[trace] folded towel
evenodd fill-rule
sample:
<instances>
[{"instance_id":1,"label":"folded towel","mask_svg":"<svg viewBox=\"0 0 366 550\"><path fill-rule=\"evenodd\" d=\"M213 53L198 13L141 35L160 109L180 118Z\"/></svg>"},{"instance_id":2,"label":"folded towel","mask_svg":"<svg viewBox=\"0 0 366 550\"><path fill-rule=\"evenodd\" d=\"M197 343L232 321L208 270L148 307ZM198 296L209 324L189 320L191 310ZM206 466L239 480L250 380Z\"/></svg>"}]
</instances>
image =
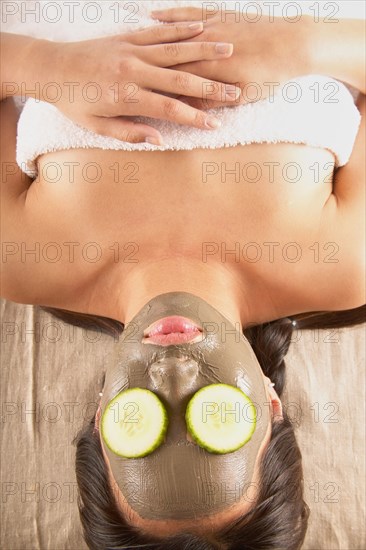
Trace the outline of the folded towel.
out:
<instances>
[{"instance_id":1,"label":"folded towel","mask_svg":"<svg viewBox=\"0 0 366 550\"><path fill-rule=\"evenodd\" d=\"M31 177L37 177L36 159L41 155L48 152L76 148L93 148L123 150L189 150L197 148L217 148L254 143L277 143L281 142L305 144L315 147L326 148L334 154L336 166L342 166L348 162L361 119L360 114L348 89L340 82L321 75L309 75L292 80L285 84L268 98L244 105L209 110L221 120L222 126L215 130L203 130L187 127L167 121L156 120L146 117L136 117L136 120L150 124L160 131L164 140L164 146L156 146L146 143L132 144L96 134L74 123L62 114L54 105L29 99L26 103L18 122L17 149L17 162L21 169ZM314 96L320 90L318 102Z\"/></svg>"}]
</instances>

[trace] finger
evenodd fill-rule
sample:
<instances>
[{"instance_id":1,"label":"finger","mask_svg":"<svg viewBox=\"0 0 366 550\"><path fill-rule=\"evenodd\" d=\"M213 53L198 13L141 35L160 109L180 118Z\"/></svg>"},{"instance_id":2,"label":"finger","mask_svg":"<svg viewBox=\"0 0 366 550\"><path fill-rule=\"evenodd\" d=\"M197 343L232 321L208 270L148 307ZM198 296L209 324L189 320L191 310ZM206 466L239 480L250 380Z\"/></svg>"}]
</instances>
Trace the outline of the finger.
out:
<instances>
[{"instance_id":1,"label":"finger","mask_svg":"<svg viewBox=\"0 0 366 550\"><path fill-rule=\"evenodd\" d=\"M101 135L118 139L124 142L135 143L141 143L145 142L152 143L156 145L163 145L163 140L161 134L153 128L145 124L135 122L124 117L99 117L95 116L90 119L78 122L83 126Z\"/></svg>"},{"instance_id":2,"label":"finger","mask_svg":"<svg viewBox=\"0 0 366 550\"><path fill-rule=\"evenodd\" d=\"M243 104L245 103L241 95L236 101L224 102L226 101L214 101L210 99L203 99L191 97L183 96L179 96L175 98L197 109L201 110L205 110L217 108L226 106L228 107L232 107Z\"/></svg>"},{"instance_id":3,"label":"finger","mask_svg":"<svg viewBox=\"0 0 366 550\"><path fill-rule=\"evenodd\" d=\"M148 45L174 42L195 37L203 31L203 22L187 22L185 23L157 25L138 31L127 33L122 36L124 40L128 40L131 44L138 45Z\"/></svg>"},{"instance_id":4,"label":"finger","mask_svg":"<svg viewBox=\"0 0 366 550\"><path fill-rule=\"evenodd\" d=\"M211 130L218 128L221 124L220 120L175 99L163 96L153 92L144 92L148 95L142 98L143 100L140 106L140 114L150 117L165 120L202 129Z\"/></svg>"},{"instance_id":5,"label":"finger","mask_svg":"<svg viewBox=\"0 0 366 550\"><path fill-rule=\"evenodd\" d=\"M229 43L209 42L177 42L173 43L161 44L141 48L137 53L144 61L159 67L169 67L173 65L182 64L202 60L213 60L229 58L233 52L233 44Z\"/></svg>"},{"instance_id":6,"label":"finger","mask_svg":"<svg viewBox=\"0 0 366 550\"><path fill-rule=\"evenodd\" d=\"M179 96L176 98L180 101L184 102L186 104L199 110L206 110L223 106L223 103L218 101L213 101L210 99L198 98L183 96Z\"/></svg>"},{"instance_id":7,"label":"finger","mask_svg":"<svg viewBox=\"0 0 366 550\"><path fill-rule=\"evenodd\" d=\"M150 16L154 19L170 22L177 21L200 20L204 21L213 16L220 11L217 9L213 9L208 6L203 5L202 8L189 7L179 8L173 8L162 10L155 10L151 12Z\"/></svg>"},{"instance_id":8,"label":"finger","mask_svg":"<svg viewBox=\"0 0 366 550\"><path fill-rule=\"evenodd\" d=\"M215 74L217 74L218 70L217 63L215 60L211 60L211 63L203 60L193 62L173 65L169 67L172 70L177 70L189 73L195 75L200 76L207 79L213 79Z\"/></svg>"},{"instance_id":9,"label":"finger","mask_svg":"<svg viewBox=\"0 0 366 550\"><path fill-rule=\"evenodd\" d=\"M231 84L227 84L205 79L195 75L181 71L174 71L169 69L149 68L144 73L144 87L150 89L177 95L190 96L203 99L210 99L216 101L221 101L233 102L241 95L241 89Z\"/></svg>"}]
</instances>

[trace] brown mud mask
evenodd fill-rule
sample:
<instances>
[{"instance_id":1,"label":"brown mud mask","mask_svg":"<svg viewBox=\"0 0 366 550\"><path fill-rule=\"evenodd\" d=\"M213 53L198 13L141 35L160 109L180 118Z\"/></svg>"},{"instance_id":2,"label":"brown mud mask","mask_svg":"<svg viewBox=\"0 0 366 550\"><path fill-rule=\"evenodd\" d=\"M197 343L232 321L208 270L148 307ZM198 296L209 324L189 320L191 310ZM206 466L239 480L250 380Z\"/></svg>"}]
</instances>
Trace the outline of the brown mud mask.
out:
<instances>
[{"instance_id":1,"label":"brown mud mask","mask_svg":"<svg viewBox=\"0 0 366 550\"><path fill-rule=\"evenodd\" d=\"M255 462L261 445L266 435L270 420L270 409L261 367L248 341L238 329L214 308L197 296L184 292L170 292L156 297L148 302L125 328L114 355L106 359L106 376L101 405L101 415L112 398L123 390L134 387L145 388L154 392L163 402L168 412L169 424L165 440L155 451L145 457L134 459L121 457L113 453L103 441L103 448L108 457L114 479L130 507L141 517L147 519L193 519L217 513L244 498L250 501L250 485L253 479ZM187 431L185 413L189 399L201 388L214 383L225 383L242 389L254 403L257 413L256 428L251 439L241 448L231 453L219 455L208 452L191 441ZM171 315L180 315L198 323L202 329L204 337L200 342L164 346L142 343L145 329L155 321Z\"/></svg>"}]
</instances>

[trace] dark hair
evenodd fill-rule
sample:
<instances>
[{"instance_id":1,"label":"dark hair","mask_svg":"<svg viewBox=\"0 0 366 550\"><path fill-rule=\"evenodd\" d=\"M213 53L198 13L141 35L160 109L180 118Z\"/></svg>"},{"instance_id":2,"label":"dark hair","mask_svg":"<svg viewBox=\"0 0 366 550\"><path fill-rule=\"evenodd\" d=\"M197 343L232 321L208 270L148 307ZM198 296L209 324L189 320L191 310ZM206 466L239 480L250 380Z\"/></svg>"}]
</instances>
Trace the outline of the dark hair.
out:
<instances>
[{"instance_id":1,"label":"dark hair","mask_svg":"<svg viewBox=\"0 0 366 550\"><path fill-rule=\"evenodd\" d=\"M76 474L79 491L79 511L86 544L93 550L132 548L151 548L157 550L294 550L301 548L307 528L309 509L303 498L303 476L300 450L297 444L292 423L284 411L283 421L272 422L271 439L258 468L261 482L257 499L252 509L226 527L219 530L209 538L188 533L179 534L162 539L144 534L127 522L117 506L110 484L98 434L94 429L95 416L76 438ZM311 312L262 324L245 329L244 334L249 341L261 365L264 374L274 380L277 393L281 396L285 383L285 357L289 348L293 331L297 329L321 329L353 326L364 322L366 305L351 310L328 312ZM123 324L110 319L47 308L42 308L65 321L84 328L100 330L115 336L123 331Z\"/></svg>"}]
</instances>

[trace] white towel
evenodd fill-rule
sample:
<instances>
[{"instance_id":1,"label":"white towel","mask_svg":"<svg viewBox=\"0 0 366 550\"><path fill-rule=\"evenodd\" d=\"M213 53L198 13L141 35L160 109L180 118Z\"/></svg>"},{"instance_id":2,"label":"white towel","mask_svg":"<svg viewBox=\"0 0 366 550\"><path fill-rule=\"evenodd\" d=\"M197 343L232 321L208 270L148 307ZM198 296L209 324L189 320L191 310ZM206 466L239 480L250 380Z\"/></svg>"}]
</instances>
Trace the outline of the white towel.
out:
<instances>
[{"instance_id":1,"label":"white towel","mask_svg":"<svg viewBox=\"0 0 366 550\"><path fill-rule=\"evenodd\" d=\"M26 101L18 123L17 152L17 161L22 170L32 177L37 175L36 161L39 156L48 152L73 148L94 148L124 150L188 150L198 148L218 148L253 143L276 143L283 142L305 144L330 150L334 154L336 166L342 166L348 162L361 119L359 112L354 103L355 94L342 83L329 77L320 75L301 76L275 88L268 98L232 108L211 109L210 113L221 119L222 125L216 130L201 130L169 122L136 116L135 120L150 124L161 132L165 146L159 147L149 144L132 144L99 135L74 123L62 114L54 105L31 99ZM59 11L41 11L43 2L33 3L41 5L37 24L29 23L20 10L11 26L10 19L5 30L56 40L75 40L75 35L80 40L128 31L158 23L149 17L150 11L161 7L187 5L187 1L177 0L160 1L152 0L141 2L100 2L100 18L96 9L82 13L82 8L95 3L82 2L74 10L72 24L60 25L60 20L53 24L49 21L68 15L70 21L69 7ZM227 8L244 8L249 3L241 1L224 3ZM202 1L192 0L188 4L202 6ZM211 2L221 8L222 2Z\"/></svg>"},{"instance_id":2,"label":"white towel","mask_svg":"<svg viewBox=\"0 0 366 550\"><path fill-rule=\"evenodd\" d=\"M209 111L221 119L223 125L215 130L207 131L183 126L169 122L140 117L135 119L150 124L160 131L164 140L164 146L160 147L145 143L133 144L102 136L77 125L67 118L53 105L31 99L27 101L18 123L17 154L17 161L22 170L32 177L37 175L36 158L43 153L74 148L94 148L124 150L188 150L198 148L216 148L253 143L275 143L282 142L306 144L315 147L325 148L334 153L336 166L341 166L347 163L351 153L361 118L349 91L342 83L324 76L316 75L308 75L289 82L270 98L232 108L213 109ZM314 101L314 94L319 89L319 101ZM326 96L335 102L324 102Z\"/></svg>"}]
</instances>

